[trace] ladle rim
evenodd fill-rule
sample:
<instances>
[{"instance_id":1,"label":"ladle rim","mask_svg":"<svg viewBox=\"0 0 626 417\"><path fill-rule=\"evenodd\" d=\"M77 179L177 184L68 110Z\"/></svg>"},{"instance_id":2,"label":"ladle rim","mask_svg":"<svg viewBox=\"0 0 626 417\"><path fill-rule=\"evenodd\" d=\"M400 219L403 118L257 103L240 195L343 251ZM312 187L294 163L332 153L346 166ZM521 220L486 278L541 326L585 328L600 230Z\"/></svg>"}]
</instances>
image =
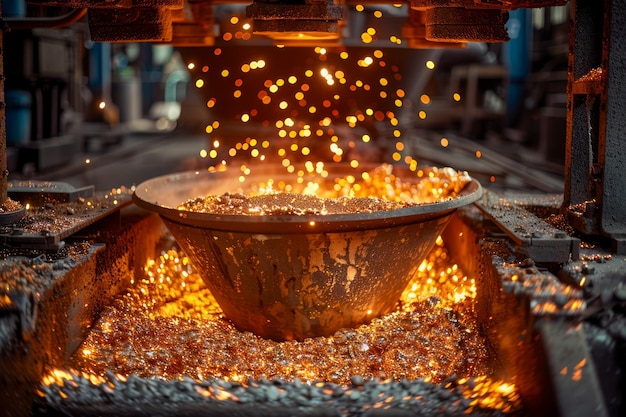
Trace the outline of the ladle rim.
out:
<instances>
[{"instance_id":1,"label":"ladle rim","mask_svg":"<svg viewBox=\"0 0 626 417\"><path fill-rule=\"evenodd\" d=\"M159 203L159 197L174 185L180 186L196 184L200 181L218 181L224 175L233 176L231 171L187 171L156 177L141 183L135 189L133 200L138 206L158 214L174 222L192 226L224 231L271 234L276 233L300 233L341 232L388 227L416 223L448 215L457 208L468 205L478 200L482 195L482 188L479 182L473 179L452 199L434 203L427 203L399 209L369 212L321 215L317 214L303 215L269 215L263 216L214 214L180 210L175 207ZM193 194L182 197L177 204L183 203L187 199L195 198L203 194ZM435 167L422 169L427 172Z\"/></svg>"}]
</instances>

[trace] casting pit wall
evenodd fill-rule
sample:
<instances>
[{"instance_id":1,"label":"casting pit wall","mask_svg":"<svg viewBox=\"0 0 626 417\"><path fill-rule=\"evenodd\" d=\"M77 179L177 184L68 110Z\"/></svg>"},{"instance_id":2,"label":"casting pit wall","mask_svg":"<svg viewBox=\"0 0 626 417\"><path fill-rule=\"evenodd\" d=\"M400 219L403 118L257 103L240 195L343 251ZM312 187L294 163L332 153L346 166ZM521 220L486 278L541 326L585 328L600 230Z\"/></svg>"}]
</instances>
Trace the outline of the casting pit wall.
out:
<instances>
[{"instance_id":1,"label":"casting pit wall","mask_svg":"<svg viewBox=\"0 0 626 417\"><path fill-rule=\"evenodd\" d=\"M160 252L160 243L165 234L162 222L156 215L147 215L134 208L121 214L119 229L108 225L100 230L98 240L105 243L104 247L96 246L82 259L62 274L31 305L32 316L2 312L0 356L0 401L8 406L7 415L29 415L46 366L63 368L69 357L84 338L90 325L105 306L130 283L132 277L141 276L146 261ZM494 377L515 383L530 416L572 416L572 407L578 407L584 412L598 400L592 378L586 377L574 384L564 384L558 381L560 368L566 366L572 369L583 357L588 359L583 377L594 370L584 347L576 342L578 329L568 321L534 317L530 310L528 297L503 291L502 276L496 265L504 259L508 262L519 262L502 239L488 237L491 225L473 206L458 211L443 235L444 242L455 260L467 274L476 277L478 292L478 316L492 352ZM589 404L576 404L572 390L587 392L582 396ZM556 338L566 338L567 353L552 344ZM251 415L261 413L256 407L242 407L236 411ZM114 410L107 407L91 411L112 415L129 409ZM317 410L323 415L334 415L328 410ZM273 415L271 410L265 410L263 415ZM27 324L32 317L32 328Z\"/></svg>"},{"instance_id":2,"label":"casting pit wall","mask_svg":"<svg viewBox=\"0 0 626 417\"><path fill-rule=\"evenodd\" d=\"M63 367L70 356L86 336L90 327L102 309L130 284L132 278L142 273L146 261L154 255L157 246L165 231L158 216L140 210L132 205L90 227L86 233L92 241L98 242L91 245L86 253L74 258L51 263L35 260L28 263L27 268L32 267L47 270L45 285L23 285L12 298L15 302L8 308L0 309L0 403L3 409L0 414L10 416L30 415L37 389L47 367ZM16 262L19 266L24 264L19 260L10 259L2 262ZM17 266L12 273L19 273Z\"/></svg>"},{"instance_id":3,"label":"casting pit wall","mask_svg":"<svg viewBox=\"0 0 626 417\"><path fill-rule=\"evenodd\" d=\"M470 276L477 277L477 318L492 351L492 366L498 378L515 384L528 414L532 416L608 416L591 354L586 343L582 325L577 317L557 314L543 314L533 311L533 295L518 289L507 288L506 264L525 269L530 275L536 272L550 274L522 255L516 254L508 238L494 237L502 234L474 205L458 210L442 237L455 262Z\"/></svg>"}]
</instances>

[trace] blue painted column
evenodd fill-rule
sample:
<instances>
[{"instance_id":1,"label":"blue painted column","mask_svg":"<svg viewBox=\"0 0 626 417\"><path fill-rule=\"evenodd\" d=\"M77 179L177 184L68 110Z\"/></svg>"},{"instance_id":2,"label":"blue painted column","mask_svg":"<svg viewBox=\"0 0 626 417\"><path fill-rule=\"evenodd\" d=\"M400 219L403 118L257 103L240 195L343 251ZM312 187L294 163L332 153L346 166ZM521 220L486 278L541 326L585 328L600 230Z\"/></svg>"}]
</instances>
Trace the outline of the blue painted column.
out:
<instances>
[{"instance_id":1,"label":"blue painted column","mask_svg":"<svg viewBox=\"0 0 626 417\"><path fill-rule=\"evenodd\" d=\"M2 17L22 17L26 16L26 0L2 0Z\"/></svg>"},{"instance_id":2,"label":"blue painted column","mask_svg":"<svg viewBox=\"0 0 626 417\"><path fill-rule=\"evenodd\" d=\"M110 104L111 92L112 63L111 62L111 43L96 42L91 45L89 52L90 65L89 68L88 86L93 93L96 100L103 100Z\"/></svg>"},{"instance_id":3,"label":"blue painted column","mask_svg":"<svg viewBox=\"0 0 626 417\"><path fill-rule=\"evenodd\" d=\"M507 123L510 125L515 122L520 113L523 109L524 89L531 67L532 39L532 11L529 9L518 9L509 12L509 19L506 26L510 37L509 41L503 44L503 63L507 67L509 76L507 88Z\"/></svg>"}]
</instances>

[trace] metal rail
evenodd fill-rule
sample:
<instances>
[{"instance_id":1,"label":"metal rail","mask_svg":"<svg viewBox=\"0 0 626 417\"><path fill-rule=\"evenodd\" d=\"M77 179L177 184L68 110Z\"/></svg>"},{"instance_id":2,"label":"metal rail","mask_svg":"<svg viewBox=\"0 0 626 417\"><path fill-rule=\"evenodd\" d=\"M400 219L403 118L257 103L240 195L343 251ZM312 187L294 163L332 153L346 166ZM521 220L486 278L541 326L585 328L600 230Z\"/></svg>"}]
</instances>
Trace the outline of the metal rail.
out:
<instances>
[{"instance_id":1,"label":"metal rail","mask_svg":"<svg viewBox=\"0 0 626 417\"><path fill-rule=\"evenodd\" d=\"M22 18L3 18L4 26L4 30L26 30L40 28L48 28L53 29L66 27L81 20L87 14L87 8L80 9L75 9L64 15L56 17Z\"/></svg>"}]
</instances>

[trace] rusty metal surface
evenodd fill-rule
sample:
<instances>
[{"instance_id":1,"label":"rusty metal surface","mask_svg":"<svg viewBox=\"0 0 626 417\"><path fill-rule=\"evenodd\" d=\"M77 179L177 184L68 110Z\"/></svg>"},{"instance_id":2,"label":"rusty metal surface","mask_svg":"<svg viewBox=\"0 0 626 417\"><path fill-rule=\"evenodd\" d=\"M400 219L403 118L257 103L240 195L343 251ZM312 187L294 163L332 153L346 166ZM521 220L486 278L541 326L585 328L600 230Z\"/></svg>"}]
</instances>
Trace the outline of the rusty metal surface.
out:
<instances>
[{"instance_id":1,"label":"rusty metal surface","mask_svg":"<svg viewBox=\"0 0 626 417\"><path fill-rule=\"evenodd\" d=\"M246 11L247 17L262 20L272 20L276 19L295 20L299 19L310 20L337 20L343 17L342 7L326 2L306 4L297 4L274 2L268 2L258 1L246 7Z\"/></svg>"},{"instance_id":2,"label":"rusty metal surface","mask_svg":"<svg viewBox=\"0 0 626 417\"><path fill-rule=\"evenodd\" d=\"M181 211L176 208L181 203L191 199L209 194L217 195L243 189L239 179L239 171L235 168L220 172L188 172L172 174L145 181L136 187L134 198L135 203L144 208L158 213L171 220L194 226L226 231L242 231L252 233L275 233L338 232L388 227L413 223L443 216L458 208L476 201L482 194L482 188L478 182L474 180L470 183L453 199L437 203L425 204L389 211L362 212L353 214L307 215L258 216L226 215ZM276 183L283 181L294 183L294 176L269 165L265 167L256 167L254 176L248 176L248 182L263 181L273 177ZM347 166L336 168L333 175L349 174L356 172ZM414 180L419 181L414 172L404 169L405 174L412 173Z\"/></svg>"},{"instance_id":3,"label":"rusty metal surface","mask_svg":"<svg viewBox=\"0 0 626 417\"><path fill-rule=\"evenodd\" d=\"M568 0L411 0L410 4L412 8L419 9L455 7L480 8L485 9L503 9L510 10L518 8L535 8L542 7L557 6L566 4Z\"/></svg>"},{"instance_id":4,"label":"rusty metal surface","mask_svg":"<svg viewBox=\"0 0 626 417\"><path fill-rule=\"evenodd\" d=\"M189 199L208 194L218 195L240 189L239 174L227 172L174 174L147 181L137 187L134 198L137 205L160 214L177 241L199 271L226 315L239 328L269 338L280 340L296 339L331 334L343 327L354 327L389 311L444 228L455 209L474 202L482 192L479 184L473 181L453 200L395 210L366 213L323 215L291 215L269 216L223 215L182 211L173 208ZM250 179L253 183L270 178L295 182L292 175L272 175L256 172Z\"/></svg>"},{"instance_id":5,"label":"rusty metal surface","mask_svg":"<svg viewBox=\"0 0 626 417\"><path fill-rule=\"evenodd\" d=\"M22 269L22 285L11 285L10 290L3 290L0 309L0 399L3 404L3 415L14 416L29 415L35 396L34 392L43 372L44 363L61 363L69 356L68 347L73 343L78 343L84 336L81 324L88 322L83 318L91 308L71 308L79 299L74 298L78 286L82 291L96 287L93 280L96 263L96 252L102 249L95 247L78 259L62 259L52 262L46 262L41 258L30 259L25 257L17 257L1 261L0 267L3 271L2 287L6 286L6 279L12 277L6 271ZM36 274L34 279L25 273L29 265L33 265L32 269Z\"/></svg>"},{"instance_id":6,"label":"rusty metal surface","mask_svg":"<svg viewBox=\"0 0 626 417\"><path fill-rule=\"evenodd\" d=\"M170 41L173 36L171 9L163 7L159 8L153 7L134 7L136 8L112 9L90 9L88 15L91 38L94 41L110 42L123 41Z\"/></svg>"},{"instance_id":7,"label":"rusty metal surface","mask_svg":"<svg viewBox=\"0 0 626 417\"><path fill-rule=\"evenodd\" d=\"M355 327L392 310L399 296L448 222L449 215L414 224L371 230L329 233L282 234L279 229L272 234L239 233L218 231L181 224L165 219L166 225L203 277L209 288L229 319L241 330L250 331L263 337L278 340L302 340L308 337L333 335L338 329Z\"/></svg>"},{"instance_id":8,"label":"rusty metal surface","mask_svg":"<svg viewBox=\"0 0 626 417\"><path fill-rule=\"evenodd\" d=\"M42 205L55 202L62 203L75 201L80 197L84 198L93 197L95 193L94 186L87 186L77 188L68 183L52 181L10 181L8 185L8 192L10 197L25 204L36 205Z\"/></svg>"},{"instance_id":9,"label":"rusty metal surface","mask_svg":"<svg viewBox=\"0 0 626 417\"><path fill-rule=\"evenodd\" d=\"M10 211L0 212L0 226L5 226L10 225L22 219L25 211L25 207L21 207L16 210Z\"/></svg>"},{"instance_id":10,"label":"rusty metal surface","mask_svg":"<svg viewBox=\"0 0 626 417\"><path fill-rule=\"evenodd\" d=\"M570 220L577 229L586 234L607 236L613 240L613 250L620 255L626 253L626 216L623 191L626 187L626 178L623 173L626 168L626 155L622 150L626 126L623 116L623 97L626 92L626 85L623 76L626 47L623 41L625 34L623 22L626 12L623 2L579 0L572 3L573 28L570 32L570 49L568 68L568 99L565 174L565 196L564 205L570 216Z\"/></svg>"},{"instance_id":11,"label":"rusty metal surface","mask_svg":"<svg viewBox=\"0 0 626 417\"><path fill-rule=\"evenodd\" d=\"M581 250L581 260L567 264L560 272L559 278L571 285L576 285L582 288L588 301L588 305L583 317L583 328L587 343L592 353L598 376L609 414L613 416L623 415L624 401L623 395L626 382L623 377L624 351L626 347L626 277L623 272L626 268L626 257L613 254L599 248L589 248Z\"/></svg>"},{"instance_id":12,"label":"rusty metal surface","mask_svg":"<svg viewBox=\"0 0 626 417\"><path fill-rule=\"evenodd\" d=\"M483 285L490 280L484 278L478 294L488 302L479 302L479 310L489 335L492 330L487 319L505 323L495 338L503 352L498 353L499 360L516 362L519 367L516 377L528 408L529 415L564 416L581 417L589 415L623 415L623 373L624 341L626 337L624 310L626 300L626 278L623 273L626 257L618 256L600 248L593 248L583 245L578 261L572 261L551 272L512 252L509 242L501 237L493 224L481 218L477 208L471 206L460 210L444 233L444 240L447 246L452 245L464 269L471 271L479 267L470 242L480 242L482 254L486 256L486 275L493 274L498 286ZM554 207L560 202L521 196L516 196L519 204ZM525 310L501 312L501 308L509 309L515 304L525 305ZM545 355L545 363L533 363L536 354ZM519 328L513 325L521 317L528 322ZM540 372L548 372L544 380L539 376ZM550 401L555 401L554 410L549 407ZM535 353L527 352L530 347Z\"/></svg>"},{"instance_id":13,"label":"rusty metal surface","mask_svg":"<svg viewBox=\"0 0 626 417\"><path fill-rule=\"evenodd\" d=\"M591 108L595 97L591 96L593 101L589 102L586 95L573 93L576 80L582 77L591 70L600 66L602 58L602 33L603 11L596 2L578 1L572 4L572 15L577 16L570 32L570 47L573 52L569 54L568 71L568 98L566 144L564 206L567 207L585 203L596 198L595 185L592 176L593 155L597 153L597 144L598 140L597 117L592 118L592 112L597 114L599 107ZM598 233L597 224L584 222L582 226L590 225L594 227L580 227L581 232L588 234ZM588 129L592 121L597 129ZM595 149L592 142L596 142Z\"/></svg>"},{"instance_id":14,"label":"rusty metal surface","mask_svg":"<svg viewBox=\"0 0 626 417\"><path fill-rule=\"evenodd\" d=\"M4 50L0 48L0 202L4 203L7 198L8 169L7 152L6 146L7 142L6 115L5 88L4 80L5 78L4 67ZM0 44L3 44L4 40L4 30L0 30ZM2 6L0 3L0 18L2 13Z\"/></svg>"},{"instance_id":15,"label":"rusty metal surface","mask_svg":"<svg viewBox=\"0 0 626 417\"><path fill-rule=\"evenodd\" d=\"M246 16L253 19L253 31L277 40L292 40L298 31L310 36L334 32L338 38L345 7L328 0L277 1L261 0L247 1L232 0L203 1L197 0L67 0L30 0L40 6L58 6L89 9L90 32L94 41L111 41L115 42L136 41L170 42L177 45L211 45L214 37L203 23L207 20L193 9L200 5L209 8L223 4L247 4ZM427 39L412 37L412 47L423 48L428 46L449 48L456 44L468 41L502 42L509 38L501 17L495 16L503 11L521 8L532 8L563 5L567 0L522 0L518 1L460 0L411 0L410 8L431 13L449 15L450 22L427 18ZM31 19L13 23L25 27L39 24ZM129 17L139 10L144 18ZM194 36L189 25L204 35ZM179 18L184 7L184 24L180 25ZM477 23L472 20L478 15L486 17ZM393 4L389 0L374 4ZM352 6L361 2L350 2L345 3ZM157 14L158 22L150 17ZM172 11L177 12L177 16L170 16ZM126 27L117 23L124 21ZM295 32L288 37L284 34ZM42 25L51 23L40 21Z\"/></svg>"},{"instance_id":16,"label":"rusty metal surface","mask_svg":"<svg viewBox=\"0 0 626 417\"><path fill-rule=\"evenodd\" d=\"M511 238L518 250L534 260L535 262L562 263L578 259L580 248L580 240L552 226L533 214L525 210L511 201L492 192L488 192L475 204L489 217Z\"/></svg>"},{"instance_id":17,"label":"rusty metal surface","mask_svg":"<svg viewBox=\"0 0 626 417\"><path fill-rule=\"evenodd\" d=\"M330 34L339 37L339 22L343 17L343 8L330 1L309 1L296 4L283 2L268 2L258 0L246 7L246 16L252 19L253 32L275 38L288 35L287 39L293 37L297 38L305 35L313 38Z\"/></svg>"},{"instance_id":18,"label":"rusty metal surface","mask_svg":"<svg viewBox=\"0 0 626 417\"><path fill-rule=\"evenodd\" d=\"M564 416L586 416L605 417L609 415L603 398L594 364L585 340L585 336L581 326L574 323L550 319L542 319L536 325L541 336L545 349L549 371L552 377L560 414Z\"/></svg>"},{"instance_id":19,"label":"rusty metal surface","mask_svg":"<svg viewBox=\"0 0 626 417\"><path fill-rule=\"evenodd\" d=\"M626 215L624 190L626 190L626 154L623 150L624 142L626 135L626 120L624 120L624 98L626 94L626 82L624 75L626 56L626 27L624 23L626 16L626 7L623 2L608 2L606 14L608 29L604 32L609 39L605 46L605 66L608 72L607 76L606 107L606 133L603 166L604 189L602 211L602 231L614 240L614 250L620 254L626 254Z\"/></svg>"},{"instance_id":20,"label":"rusty metal surface","mask_svg":"<svg viewBox=\"0 0 626 417\"><path fill-rule=\"evenodd\" d=\"M28 210L23 219L11 225L0 227L0 244L6 247L51 250L60 249L64 244L64 240L89 226L114 214L118 214L120 210L131 203L131 195L119 195L115 197L116 203L112 199L105 198L106 194L98 193L93 198L87 199L82 203L67 203L49 204L45 206Z\"/></svg>"},{"instance_id":21,"label":"rusty metal surface","mask_svg":"<svg viewBox=\"0 0 626 417\"><path fill-rule=\"evenodd\" d=\"M148 258L152 258L163 231L162 225L157 216L144 214L136 215L129 213L133 218L122 222L122 227L112 232L104 228L98 236L99 244L86 244L89 250L80 256L70 249L68 257L59 257L64 251L43 253L37 256L10 256L0 261L2 272L0 298L0 402L2 406L0 415L19 416L38 415L32 404L37 396L35 391L41 382L45 366L61 366L81 343L92 323L105 306L109 305L120 292L129 285L132 276L138 276ZM87 409L81 407L80 415Z\"/></svg>"},{"instance_id":22,"label":"rusty metal surface","mask_svg":"<svg viewBox=\"0 0 626 417\"><path fill-rule=\"evenodd\" d=\"M624 259L596 250L582 249L580 261L568 263L565 268L570 270L571 275L564 284L562 273L558 277L512 251L506 239L499 237L494 225L482 218L478 210L471 206L460 210L444 233L446 245L453 244L455 249L461 247L457 257L465 271L480 270L481 282L479 293L478 313L485 332L492 341L504 374L512 370L529 415L550 417L556 415L571 417L621 415L623 384L621 380L619 337L617 345L606 332L606 324L589 326L589 310L593 309L584 280L592 278L601 285L590 284L590 288L605 288L609 295L602 297L619 301L621 295L626 301L626 294L613 289L615 282L607 286L605 270L622 271ZM608 311L612 318L619 315Z\"/></svg>"},{"instance_id":23,"label":"rusty metal surface","mask_svg":"<svg viewBox=\"0 0 626 417\"><path fill-rule=\"evenodd\" d=\"M468 9L461 7L438 7L425 10L426 35L426 39L434 41L453 42L470 42L474 41L481 42L502 42L510 40L505 25L508 18L508 12L496 9Z\"/></svg>"},{"instance_id":24,"label":"rusty metal surface","mask_svg":"<svg viewBox=\"0 0 626 417\"><path fill-rule=\"evenodd\" d=\"M462 42L443 42L428 40L426 38L426 12L424 11L409 8L407 20L402 27L402 38L407 40L407 47L416 49L439 48L462 48L466 47L466 43Z\"/></svg>"}]
</instances>

